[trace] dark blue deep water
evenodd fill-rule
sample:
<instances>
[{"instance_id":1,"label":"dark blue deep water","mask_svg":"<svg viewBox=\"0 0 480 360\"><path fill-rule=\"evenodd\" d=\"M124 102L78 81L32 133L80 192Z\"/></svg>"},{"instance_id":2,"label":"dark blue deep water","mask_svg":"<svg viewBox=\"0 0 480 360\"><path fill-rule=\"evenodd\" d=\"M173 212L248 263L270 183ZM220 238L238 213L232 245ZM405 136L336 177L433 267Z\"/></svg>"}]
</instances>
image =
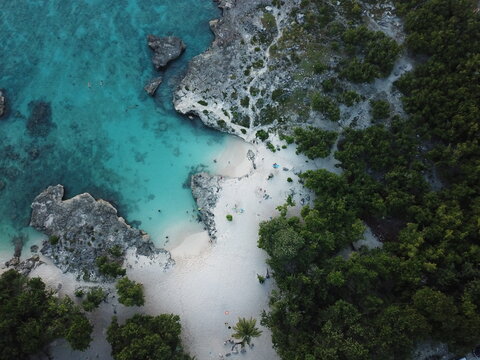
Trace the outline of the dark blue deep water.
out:
<instances>
[{"instance_id":1,"label":"dark blue deep water","mask_svg":"<svg viewBox=\"0 0 480 360\"><path fill-rule=\"evenodd\" d=\"M207 48L212 38L208 25L209 20L220 15L212 0L0 0L0 88L5 89L8 97L9 115L0 119L0 189L0 250L11 249L11 239L18 234L28 232L31 202L36 195L48 186L59 183L65 185L68 197L87 191L96 197L111 201L125 218L151 234L158 244L163 228L185 215L193 206L192 194L183 185L191 169L202 164L211 164L214 157L224 146L225 137L176 114L171 103L173 90L184 72L190 59ZM144 84L157 74L150 62L151 53L146 44L146 37L148 33L180 36L187 45L187 52L167 69L164 81L154 100L143 91Z\"/></svg>"}]
</instances>

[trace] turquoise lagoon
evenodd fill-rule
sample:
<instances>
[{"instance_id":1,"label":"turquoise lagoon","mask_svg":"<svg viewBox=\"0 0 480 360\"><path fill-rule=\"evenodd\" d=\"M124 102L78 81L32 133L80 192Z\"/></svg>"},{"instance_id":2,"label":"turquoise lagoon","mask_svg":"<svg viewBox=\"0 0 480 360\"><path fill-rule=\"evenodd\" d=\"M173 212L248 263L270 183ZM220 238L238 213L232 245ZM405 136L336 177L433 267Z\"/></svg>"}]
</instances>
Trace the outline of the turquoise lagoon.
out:
<instances>
[{"instance_id":1,"label":"turquoise lagoon","mask_svg":"<svg viewBox=\"0 0 480 360\"><path fill-rule=\"evenodd\" d=\"M185 182L191 171L212 165L216 154L224 148L226 137L176 113L171 102L173 91L192 57L204 51L213 39L207 21L218 16L218 10L212 0L19 0L2 2L0 17L0 87L7 90L9 114L0 120L0 180L5 186L0 192L0 250L12 250L12 237L29 232L30 205L35 196L48 186L60 183L65 186L67 198L85 192L112 202L127 221L150 233L157 244L162 245L166 227L185 218L195 222L194 202ZM151 78L158 75L151 63L151 53L146 44L146 37L148 33L180 36L188 46L186 52L165 71L163 83L153 100L144 92L143 87ZM51 123L44 124L40 135L26 128L35 101L50 105Z\"/></svg>"}]
</instances>

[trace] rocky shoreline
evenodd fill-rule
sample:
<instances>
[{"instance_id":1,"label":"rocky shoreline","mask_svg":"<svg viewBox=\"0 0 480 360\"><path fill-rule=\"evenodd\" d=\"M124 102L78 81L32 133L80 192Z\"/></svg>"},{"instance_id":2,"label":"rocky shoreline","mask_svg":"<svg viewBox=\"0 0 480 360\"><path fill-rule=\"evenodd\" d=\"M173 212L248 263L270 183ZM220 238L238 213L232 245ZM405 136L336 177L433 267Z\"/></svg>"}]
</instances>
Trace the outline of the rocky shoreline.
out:
<instances>
[{"instance_id":1,"label":"rocky shoreline","mask_svg":"<svg viewBox=\"0 0 480 360\"><path fill-rule=\"evenodd\" d=\"M137 254L152 257L162 258L163 263L159 265L168 268L173 262L168 251L156 248L148 235L141 230L133 228L125 222L123 218L118 216L117 211L111 204L103 200L96 200L88 193L81 194L67 200L63 200L64 190L63 185L56 185L48 188L36 197L32 205L31 226L47 235L49 239L43 242L41 253L49 258L64 272L71 272L76 274L77 278L87 281L97 281L101 280L112 281L113 279L99 272L96 261L100 256L105 256L111 261L122 265L127 249L135 249Z\"/></svg>"}]
</instances>

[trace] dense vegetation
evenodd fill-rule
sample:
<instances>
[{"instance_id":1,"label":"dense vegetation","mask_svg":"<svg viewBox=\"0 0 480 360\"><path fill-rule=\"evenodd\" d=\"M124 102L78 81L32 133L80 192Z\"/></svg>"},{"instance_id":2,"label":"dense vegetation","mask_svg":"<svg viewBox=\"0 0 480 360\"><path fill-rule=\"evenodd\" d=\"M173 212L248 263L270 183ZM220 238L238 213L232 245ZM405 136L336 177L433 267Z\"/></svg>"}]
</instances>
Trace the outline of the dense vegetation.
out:
<instances>
[{"instance_id":1,"label":"dense vegetation","mask_svg":"<svg viewBox=\"0 0 480 360\"><path fill-rule=\"evenodd\" d=\"M13 270L9 270L0 276L0 360L13 360L26 359L30 356L42 351L46 351L46 347L54 340L58 338L65 338L74 350L83 350L87 348L91 340L92 326L76 305L67 297L60 299L55 296L52 291L48 290L40 278L29 279Z\"/></svg>"},{"instance_id":2,"label":"dense vegetation","mask_svg":"<svg viewBox=\"0 0 480 360\"><path fill-rule=\"evenodd\" d=\"M305 153L311 160L319 157L323 158L329 155L332 147L337 138L337 134L335 132L323 130L318 128L309 127L308 129L298 128L294 129L294 140L297 145L297 153Z\"/></svg>"},{"instance_id":3,"label":"dense vegetation","mask_svg":"<svg viewBox=\"0 0 480 360\"><path fill-rule=\"evenodd\" d=\"M306 186L316 193L315 206L303 208L300 217L287 217L285 211L277 218L261 224L259 246L267 251L278 289L272 294L269 313L264 314L263 322L272 329L274 345L283 359L408 359L414 346L425 339L447 343L451 352L465 353L480 341L480 201L480 110L480 22L478 12L474 11L475 2L468 0L402 0L398 4L405 18L409 51L425 59L413 70L396 83L405 96L403 100L408 119L394 118L384 125L378 124L364 130L347 129L342 135L336 157L342 170L340 175L321 170L307 172L301 176ZM339 252L363 236L365 222L383 242L383 248L364 249L340 257ZM380 119L388 116L385 105L372 103L372 112ZM375 70L386 75L389 68ZM363 49L362 55L365 60L368 54ZM362 40L355 32L350 35Z\"/></svg>"},{"instance_id":4,"label":"dense vegetation","mask_svg":"<svg viewBox=\"0 0 480 360\"><path fill-rule=\"evenodd\" d=\"M188 360L192 358L184 353L180 339L181 327L178 315L162 314L158 316L152 316L136 314L131 318L126 321L124 325L119 325L115 316L112 320L112 322L107 331L107 339L112 347L112 355L114 359L119 360Z\"/></svg>"}]
</instances>

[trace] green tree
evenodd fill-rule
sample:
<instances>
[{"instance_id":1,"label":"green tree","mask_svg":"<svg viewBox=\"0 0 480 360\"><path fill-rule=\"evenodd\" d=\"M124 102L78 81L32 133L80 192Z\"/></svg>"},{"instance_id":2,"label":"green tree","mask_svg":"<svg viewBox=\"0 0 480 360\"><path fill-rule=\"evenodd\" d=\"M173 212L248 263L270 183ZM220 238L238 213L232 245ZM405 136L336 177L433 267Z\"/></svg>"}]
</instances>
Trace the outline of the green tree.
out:
<instances>
[{"instance_id":1,"label":"green tree","mask_svg":"<svg viewBox=\"0 0 480 360\"><path fill-rule=\"evenodd\" d=\"M66 338L74 350L85 350L89 345L91 341L92 326L78 307L74 305L73 301L67 297L60 299L54 296L52 291L48 290L40 278L29 279L14 270L7 270L0 277L0 358L5 360L26 358L44 350L49 343L58 338Z\"/></svg>"},{"instance_id":2,"label":"green tree","mask_svg":"<svg viewBox=\"0 0 480 360\"><path fill-rule=\"evenodd\" d=\"M236 332L231 336L237 339L241 340L239 344L244 348L245 344L250 345L253 338L258 337L263 333L256 326L256 319L252 318L248 319L244 318L239 318L235 326L233 326L233 330Z\"/></svg>"},{"instance_id":3,"label":"green tree","mask_svg":"<svg viewBox=\"0 0 480 360\"><path fill-rule=\"evenodd\" d=\"M93 287L89 289L90 290L86 293L86 297L85 299L82 303L82 305L85 311L92 311L97 308L100 304L101 302L105 300L107 295L103 289L99 287Z\"/></svg>"},{"instance_id":4,"label":"green tree","mask_svg":"<svg viewBox=\"0 0 480 360\"><path fill-rule=\"evenodd\" d=\"M323 158L329 155L332 147L338 136L335 132L312 127L306 129L300 128L294 128L294 140L297 144L297 153L303 153L312 160L319 157Z\"/></svg>"},{"instance_id":5,"label":"green tree","mask_svg":"<svg viewBox=\"0 0 480 360\"><path fill-rule=\"evenodd\" d=\"M144 300L143 285L131 280L127 278L129 277L125 277L118 280L116 286L117 291L119 296L119 302L126 306L144 306Z\"/></svg>"}]
</instances>

